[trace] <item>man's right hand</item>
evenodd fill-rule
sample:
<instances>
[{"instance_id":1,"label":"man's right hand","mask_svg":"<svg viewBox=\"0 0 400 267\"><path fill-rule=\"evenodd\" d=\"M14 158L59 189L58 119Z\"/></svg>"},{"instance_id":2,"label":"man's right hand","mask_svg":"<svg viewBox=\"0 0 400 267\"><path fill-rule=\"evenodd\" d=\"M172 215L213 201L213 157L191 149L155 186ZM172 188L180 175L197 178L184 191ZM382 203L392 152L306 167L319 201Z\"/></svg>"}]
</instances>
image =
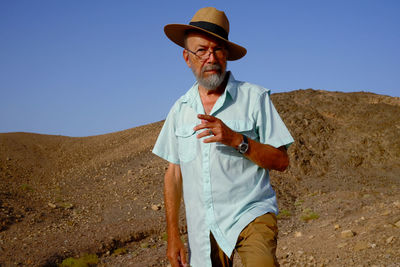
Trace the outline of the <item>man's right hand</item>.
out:
<instances>
[{"instance_id":1,"label":"man's right hand","mask_svg":"<svg viewBox=\"0 0 400 267\"><path fill-rule=\"evenodd\" d=\"M164 198L166 214L168 241L167 256L172 266L172 267L176 267L187 266L186 259L186 250L184 244L180 238L179 229L179 212L182 193L182 176L180 166L172 163L170 163L166 172L164 180Z\"/></svg>"},{"instance_id":2,"label":"man's right hand","mask_svg":"<svg viewBox=\"0 0 400 267\"><path fill-rule=\"evenodd\" d=\"M180 267L184 266L184 267L188 266L186 262L186 250L184 245L182 241L179 237L174 237L168 238L168 241L167 256L170 262L172 267Z\"/></svg>"}]
</instances>

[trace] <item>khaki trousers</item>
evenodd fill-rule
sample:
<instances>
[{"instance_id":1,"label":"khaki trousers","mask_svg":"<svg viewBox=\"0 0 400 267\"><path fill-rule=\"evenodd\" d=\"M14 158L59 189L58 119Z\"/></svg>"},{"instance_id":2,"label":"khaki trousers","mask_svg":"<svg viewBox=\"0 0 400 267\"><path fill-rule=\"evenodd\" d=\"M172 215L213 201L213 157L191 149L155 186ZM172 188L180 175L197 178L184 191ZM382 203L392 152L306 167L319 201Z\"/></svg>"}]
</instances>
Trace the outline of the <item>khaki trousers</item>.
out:
<instances>
[{"instance_id":1,"label":"khaki trousers","mask_svg":"<svg viewBox=\"0 0 400 267\"><path fill-rule=\"evenodd\" d=\"M258 217L243 229L238 238L235 249L239 255L245 267L260 267L279 266L276 256L277 238L278 231L276 218L275 214L268 213ZM211 251L212 267L229 267L233 266L233 254L229 259L227 256L219 247L212 234L210 232Z\"/></svg>"}]
</instances>

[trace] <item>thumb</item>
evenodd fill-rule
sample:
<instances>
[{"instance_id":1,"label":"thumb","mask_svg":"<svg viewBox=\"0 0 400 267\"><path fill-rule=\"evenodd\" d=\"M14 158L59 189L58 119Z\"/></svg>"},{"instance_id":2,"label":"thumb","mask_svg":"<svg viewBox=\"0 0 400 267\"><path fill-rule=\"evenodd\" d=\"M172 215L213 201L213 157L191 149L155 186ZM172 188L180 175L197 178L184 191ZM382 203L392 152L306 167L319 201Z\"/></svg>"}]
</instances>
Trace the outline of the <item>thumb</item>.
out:
<instances>
[{"instance_id":1,"label":"thumb","mask_svg":"<svg viewBox=\"0 0 400 267\"><path fill-rule=\"evenodd\" d=\"M186 260L186 254L185 249L181 248L183 249L180 249L180 254L181 264L186 267L187 265L188 267Z\"/></svg>"}]
</instances>

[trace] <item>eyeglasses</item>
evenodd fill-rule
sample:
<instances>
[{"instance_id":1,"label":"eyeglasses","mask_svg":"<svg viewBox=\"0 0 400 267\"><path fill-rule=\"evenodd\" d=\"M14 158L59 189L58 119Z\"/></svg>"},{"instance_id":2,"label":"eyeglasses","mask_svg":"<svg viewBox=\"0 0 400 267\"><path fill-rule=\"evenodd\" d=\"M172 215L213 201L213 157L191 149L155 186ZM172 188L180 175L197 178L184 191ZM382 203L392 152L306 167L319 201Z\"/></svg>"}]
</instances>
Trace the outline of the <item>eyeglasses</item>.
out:
<instances>
[{"instance_id":1,"label":"eyeglasses","mask_svg":"<svg viewBox=\"0 0 400 267\"><path fill-rule=\"evenodd\" d=\"M199 49L195 52L192 51L186 48L184 49L187 51L197 56L201 61L206 61L210 56L212 52L216 58L220 59L224 57L225 56L225 52L223 48L222 47L218 47L213 50L203 49L204 48Z\"/></svg>"}]
</instances>

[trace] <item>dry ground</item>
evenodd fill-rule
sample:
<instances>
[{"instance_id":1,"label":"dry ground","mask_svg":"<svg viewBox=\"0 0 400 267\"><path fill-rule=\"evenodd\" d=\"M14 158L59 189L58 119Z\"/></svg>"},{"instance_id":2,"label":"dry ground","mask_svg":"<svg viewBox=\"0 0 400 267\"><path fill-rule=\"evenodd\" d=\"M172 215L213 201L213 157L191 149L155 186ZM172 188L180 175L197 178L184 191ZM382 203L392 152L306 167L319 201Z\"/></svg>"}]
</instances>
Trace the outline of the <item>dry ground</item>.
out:
<instances>
[{"instance_id":1,"label":"dry ground","mask_svg":"<svg viewBox=\"0 0 400 267\"><path fill-rule=\"evenodd\" d=\"M21 133L0 133L0 266L55 266L68 257L79 257L86 253L98 255L98 266L164 266L168 264L165 257L166 241L164 211L162 196L162 179L167 163L150 153L162 124L160 122L107 135L78 138ZM296 141L289 150L291 165L284 173L271 172L272 181L278 195L280 207L278 257L282 266L400 266L400 99L368 93L346 93L319 91L308 89L273 95L273 101ZM182 213L182 234L185 235L184 217Z\"/></svg>"}]
</instances>

